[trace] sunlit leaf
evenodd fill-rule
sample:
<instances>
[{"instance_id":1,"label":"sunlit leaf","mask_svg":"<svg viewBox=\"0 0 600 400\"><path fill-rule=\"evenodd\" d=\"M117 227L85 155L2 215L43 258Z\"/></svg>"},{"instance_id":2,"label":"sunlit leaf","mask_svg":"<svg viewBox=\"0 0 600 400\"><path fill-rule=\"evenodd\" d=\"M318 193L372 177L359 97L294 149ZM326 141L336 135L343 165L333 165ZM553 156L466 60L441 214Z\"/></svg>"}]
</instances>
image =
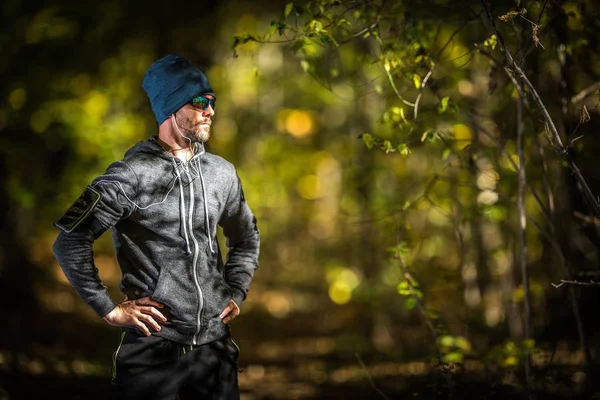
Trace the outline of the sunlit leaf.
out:
<instances>
[{"instance_id":1,"label":"sunlit leaf","mask_svg":"<svg viewBox=\"0 0 600 400\"><path fill-rule=\"evenodd\" d=\"M426 130L423 134L421 138L421 142L423 142L429 138L431 132L430 130Z\"/></svg>"},{"instance_id":2,"label":"sunlit leaf","mask_svg":"<svg viewBox=\"0 0 600 400\"><path fill-rule=\"evenodd\" d=\"M400 282L397 287L397 292L401 295L405 296L409 296L411 295L411 291L409 286L407 282L405 281L401 282Z\"/></svg>"},{"instance_id":3,"label":"sunlit leaf","mask_svg":"<svg viewBox=\"0 0 600 400\"><path fill-rule=\"evenodd\" d=\"M287 18L290 14L294 7L294 3L292 2L286 5L284 13L284 18Z\"/></svg>"},{"instance_id":4,"label":"sunlit leaf","mask_svg":"<svg viewBox=\"0 0 600 400\"><path fill-rule=\"evenodd\" d=\"M444 150L442 154L442 160L447 160L452 153L452 150L448 148Z\"/></svg>"},{"instance_id":5,"label":"sunlit leaf","mask_svg":"<svg viewBox=\"0 0 600 400\"><path fill-rule=\"evenodd\" d=\"M484 46L489 47L490 47L494 50L497 44L497 36L494 34L492 34L489 38L484 41Z\"/></svg>"},{"instance_id":6,"label":"sunlit leaf","mask_svg":"<svg viewBox=\"0 0 600 400\"><path fill-rule=\"evenodd\" d=\"M469 341L465 338L461 336L459 336L455 338L454 346L457 348L467 352L471 350L471 345Z\"/></svg>"},{"instance_id":7,"label":"sunlit leaf","mask_svg":"<svg viewBox=\"0 0 600 400\"><path fill-rule=\"evenodd\" d=\"M444 355L443 357L443 361L445 362L452 363L462 363L464 358L464 355L459 352L455 351Z\"/></svg>"},{"instance_id":8,"label":"sunlit leaf","mask_svg":"<svg viewBox=\"0 0 600 400\"><path fill-rule=\"evenodd\" d=\"M238 36L234 36L231 41L230 44L230 49L235 50L237 46L253 41L257 41L257 38L252 35L248 34L244 34L246 35Z\"/></svg>"},{"instance_id":9,"label":"sunlit leaf","mask_svg":"<svg viewBox=\"0 0 600 400\"><path fill-rule=\"evenodd\" d=\"M370 150L373 148L374 144L374 139L372 135L368 133L365 133L361 135L361 137L367 148Z\"/></svg>"},{"instance_id":10,"label":"sunlit leaf","mask_svg":"<svg viewBox=\"0 0 600 400\"><path fill-rule=\"evenodd\" d=\"M389 140L385 140L383 143L382 147L386 154L394 150L392 147L391 142Z\"/></svg>"},{"instance_id":11,"label":"sunlit leaf","mask_svg":"<svg viewBox=\"0 0 600 400\"><path fill-rule=\"evenodd\" d=\"M416 89L420 89L422 84L422 79L418 74L414 74L413 77L413 81Z\"/></svg>"},{"instance_id":12,"label":"sunlit leaf","mask_svg":"<svg viewBox=\"0 0 600 400\"><path fill-rule=\"evenodd\" d=\"M517 357L515 356L508 356L504 361L504 365L508 367L513 367L518 365L519 363L519 361Z\"/></svg>"},{"instance_id":13,"label":"sunlit leaf","mask_svg":"<svg viewBox=\"0 0 600 400\"><path fill-rule=\"evenodd\" d=\"M454 346L455 341L454 337L447 335L443 335L438 338L438 344L441 346L450 347Z\"/></svg>"},{"instance_id":14,"label":"sunlit leaf","mask_svg":"<svg viewBox=\"0 0 600 400\"><path fill-rule=\"evenodd\" d=\"M438 110L439 110L440 113L444 113L448 108L449 102L449 97L446 96L441 99Z\"/></svg>"},{"instance_id":15,"label":"sunlit leaf","mask_svg":"<svg viewBox=\"0 0 600 400\"><path fill-rule=\"evenodd\" d=\"M397 148L398 152L403 156L408 156L411 152L410 148L408 147L406 143L401 143Z\"/></svg>"},{"instance_id":16,"label":"sunlit leaf","mask_svg":"<svg viewBox=\"0 0 600 400\"><path fill-rule=\"evenodd\" d=\"M276 21L272 21L269 28L269 35L273 35L277 29L279 23Z\"/></svg>"}]
</instances>

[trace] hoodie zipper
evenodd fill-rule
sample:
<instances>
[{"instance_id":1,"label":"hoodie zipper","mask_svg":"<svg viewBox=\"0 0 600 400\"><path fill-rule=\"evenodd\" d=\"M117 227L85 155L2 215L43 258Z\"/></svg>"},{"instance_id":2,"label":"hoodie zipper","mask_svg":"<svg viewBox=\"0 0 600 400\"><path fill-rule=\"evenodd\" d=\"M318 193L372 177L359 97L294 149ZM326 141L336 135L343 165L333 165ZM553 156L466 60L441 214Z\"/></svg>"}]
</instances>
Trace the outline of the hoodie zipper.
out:
<instances>
[{"instance_id":1,"label":"hoodie zipper","mask_svg":"<svg viewBox=\"0 0 600 400\"><path fill-rule=\"evenodd\" d=\"M194 197L193 182L189 173L189 171L186 164L185 171L189 181L190 193L189 221L190 235L194 244L193 261L193 269L194 283L195 283L199 298L199 309L196 322L197 328L192 341L193 345L197 345L197 337L201 330L201 324L204 302L203 293L198 278L197 264L199 252L199 245L193 232L193 225L192 221L194 206Z\"/></svg>"}]
</instances>

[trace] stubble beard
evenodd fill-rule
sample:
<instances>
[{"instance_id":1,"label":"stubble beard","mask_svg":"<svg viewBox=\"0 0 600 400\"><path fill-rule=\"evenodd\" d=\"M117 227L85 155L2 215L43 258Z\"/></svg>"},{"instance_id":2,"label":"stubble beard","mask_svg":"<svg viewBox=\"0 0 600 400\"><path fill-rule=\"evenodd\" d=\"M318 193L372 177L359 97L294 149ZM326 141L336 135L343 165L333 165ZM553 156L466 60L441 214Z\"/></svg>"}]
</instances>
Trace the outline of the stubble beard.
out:
<instances>
[{"instance_id":1,"label":"stubble beard","mask_svg":"<svg viewBox=\"0 0 600 400\"><path fill-rule=\"evenodd\" d=\"M205 125L201 123L195 123L189 118L185 116L181 116L176 114L175 116L177 125L181 131L184 136L193 143L204 143L208 141L210 137L210 125Z\"/></svg>"}]
</instances>

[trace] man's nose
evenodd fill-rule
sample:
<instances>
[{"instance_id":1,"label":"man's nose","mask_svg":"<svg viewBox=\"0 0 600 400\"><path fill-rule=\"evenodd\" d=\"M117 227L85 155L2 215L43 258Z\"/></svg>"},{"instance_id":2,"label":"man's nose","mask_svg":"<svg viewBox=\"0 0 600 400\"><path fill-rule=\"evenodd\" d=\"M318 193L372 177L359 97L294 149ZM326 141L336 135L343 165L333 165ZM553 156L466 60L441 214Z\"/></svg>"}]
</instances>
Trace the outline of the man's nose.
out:
<instances>
[{"instance_id":1,"label":"man's nose","mask_svg":"<svg viewBox=\"0 0 600 400\"><path fill-rule=\"evenodd\" d=\"M203 112L204 116L213 116L214 114L214 110L212 106L210 104Z\"/></svg>"}]
</instances>

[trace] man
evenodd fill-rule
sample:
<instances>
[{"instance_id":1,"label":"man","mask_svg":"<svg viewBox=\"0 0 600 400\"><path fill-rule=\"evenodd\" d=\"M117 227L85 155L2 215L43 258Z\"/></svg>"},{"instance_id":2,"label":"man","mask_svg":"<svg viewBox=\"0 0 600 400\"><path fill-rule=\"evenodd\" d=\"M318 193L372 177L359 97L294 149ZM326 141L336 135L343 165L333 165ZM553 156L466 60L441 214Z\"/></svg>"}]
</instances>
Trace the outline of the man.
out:
<instances>
[{"instance_id":1,"label":"man","mask_svg":"<svg viewBox=\"0 0 600 400\"><path fill-rule=\"evenodd\" d=\"M238 314L258 264L259 234L254 217L247 203L234 166L220 157L204 152L204 144L209 138L216 97L205 75L184 58L176 55L168 55L153 63L144 76L143 84L159 126L158 135L138 143L127 151L123 159L110 165L104 174L95 179L55 225L61 230L54 245L54 253L68 279L81 298L110 325L122 327L121 343L113 356L113 380L117 399L238 399L237 366L238 348L231 340L229 324ZM93 258L93 242L107 229L112 229L115 251L122 273L120 288L125 295L125 301L114 303L100 279ZM218 223L223 229L229 250L224 264L216 238Z\"/></svg>"}]
</instances>

